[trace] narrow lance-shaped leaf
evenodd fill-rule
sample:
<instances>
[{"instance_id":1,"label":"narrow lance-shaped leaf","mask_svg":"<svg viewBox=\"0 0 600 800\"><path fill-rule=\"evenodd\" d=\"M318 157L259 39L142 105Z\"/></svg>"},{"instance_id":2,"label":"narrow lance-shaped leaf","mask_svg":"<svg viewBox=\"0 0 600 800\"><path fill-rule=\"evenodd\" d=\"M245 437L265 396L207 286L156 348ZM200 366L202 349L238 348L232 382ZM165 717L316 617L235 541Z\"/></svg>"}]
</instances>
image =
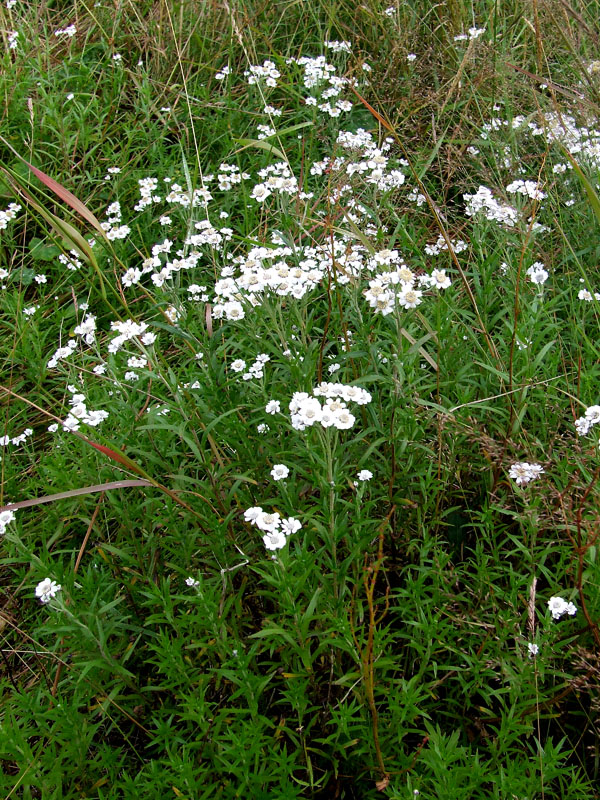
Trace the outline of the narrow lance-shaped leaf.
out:
<instances>
[{"instance_id":1,"label":"narrow lance-shaped leaf","mask_svg":"<svg viewBox=\"0 0 600 800\"><path fill-rule=\"evenodd\" d=\"M68 205L95 228L102 237L106 239L106 234L96 216L88 209L86 205L71 192L51 177L38 168L31 164L25 159L1 136L0 139L30 170L36 177L60 199Z\"/></svg>"},{"instance_id":2,"label":"narrow lance-shaped leaf","mask_svg":"<svg viewBox=\"0 0 600 800\"><path fill-rule=\"evenodd\" d=\"M565 149L565 153L585 190L589 200L592 209L598 221L600 222L600 199L593 186L577 162L569 152L569 151Z\"/></svg>"}]
</instances>

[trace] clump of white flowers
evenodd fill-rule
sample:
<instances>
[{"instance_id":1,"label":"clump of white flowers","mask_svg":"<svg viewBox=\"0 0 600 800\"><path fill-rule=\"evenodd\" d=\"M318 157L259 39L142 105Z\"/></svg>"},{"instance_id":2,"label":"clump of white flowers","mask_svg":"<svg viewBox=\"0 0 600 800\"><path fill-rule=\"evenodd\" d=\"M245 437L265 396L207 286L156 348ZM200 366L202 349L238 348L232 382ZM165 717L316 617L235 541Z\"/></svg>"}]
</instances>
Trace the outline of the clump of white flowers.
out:
<instances>
[{"instance_id":1,"label":"clump of white flowers","mask_svg":"<svg viewBox=\"0 0 600 800\"><path fill-rule=\"evenodd\" d=\"M71 409L65 420L61 423L64 430L72 432L77 431L82 423L94 427L98 427L110 414L104 410L89 410L87 406L85 395L77 391L76 387L71 385L67 388L72 392L72 396L69 402ZM59 426L56 422L47 427L50 432L56 432Z\"/></svg>"},{"instance_id":2,"label":"clump of white flowers","mask_svg":"<svg viewBox=\"0 0 600 800\"><path fill-rule=\"evenodd\" d=\"M323 382L313 389L312 396L304 392L298 392L294 393L289 405L292 426L297 430L303 430L318 423L324 428L333 427L342 430L351 429L355 421L355 416L348 410L347 403L353 402L359 405L366 405L373 399L368 391L356 386ZM323 404L319 398L324 398Z\"/></svg>"},{"instance_id":3,"label":"clump of white flowers","mask_svg":"<svg viewBox=\"0 0 600 800\"><path fill-rule=\"evenodd\" d=\"M519 219L519 212L512 206L503 203L495 199L491 190L487 187L480 185L475 195L465 194L466 207L465 212L467 216L474 216L481 214L487 219L509 227L514 227Z\"/></svg>"},{"instance_id":4,"label":"clump of white flowers","mask_svg":"<svg viewBox=\"0 0 600 800\"><path fill-rule=\"evenodd\" d=\"M53 32L56 37L65 36L71 38L75 36L77 30L75 25L71 24L63 29L58 29Z\"/></svg>"},{"instance_id":5,"label":"clump of white flowers","mask_svg":"<svg viewBox=\"0 0 600 800\"><path fill-rule=\"evenodd\" d=\"M509 473L509 477L515 480L518 485L522 485L527 484L531 481L539 477L544 471L541 465L536 463L521 462L517 462L510 467Z\"/></svg>"},{"instance_id":6,"label":"clump of white flowers","mask_svg":"<svg viewBox=\"0 0 600 800\"><path fill-rule=\"evenodd\" d=\"M265 60L263 65L251 65L248 70L244 71L244 75L247 79L249 85L254 85L264 81L267 86L273 88L277 86L277 79L282 75L271 60Z\"/></svg>"},{"instance_id":7,"label":"clump of white flowers","mask_svg":"<svg viewBox=\"0 0 600 800\"><path fill-rule=\"evenodd\" d=\"M586 435L592 427L600 422L600 405L592 405L586 409L584 415L575 421L575 426L576 430L579 435Z\"/></svg>"},{"instance_id":8,"label":"clump of white flowers","mask_svg":"<svg viewBox=\"0 0 600 800\"><path fill-rule=\"evenodd\" d=\"M531 282L538 285L542 285L548 279L549 275L542 262L536 261L527 269L527 274Z\"/></svg>"},{"instance_id":9,"label":"clump of white flowers","mask_svg":"<svg viewBox=\"0 0 600 800\"><path fill-rule=\"evenodd\" d=\"M265 512L261 507L251 507L244 512L244 520L256 526L264 533L263 538L263 542L267 550L274 551L283 548L287 542L287 537L295 533L302 528L301 522L293 517L282 519L280 514L276 512L272 513Z\"/></svg>"},{"instance_id":10,"label":"clump of white flowers","mask_svg":"<svg viewBox=\"0 0 600 800\"><path fill-rule=\"evenodd\" d=\"M5 210L0 210L0 230L3 230L7 228L9 222L13 220L21 210L22 207L16 203L10 203Z\"/></svg>"},{"instance_id":11,"label":"clump of white flowers","mask_svg":"<svg viewBox=\"0 0 600 800\"><path fill-rule=\"evenodd\" d=\"M562 597L554 596L548 600L548 607L552 615L553 619L558 620L565 614L573 617L577 612L577 607L571 602L567 602Z\"/></svg>"}]
</instances>

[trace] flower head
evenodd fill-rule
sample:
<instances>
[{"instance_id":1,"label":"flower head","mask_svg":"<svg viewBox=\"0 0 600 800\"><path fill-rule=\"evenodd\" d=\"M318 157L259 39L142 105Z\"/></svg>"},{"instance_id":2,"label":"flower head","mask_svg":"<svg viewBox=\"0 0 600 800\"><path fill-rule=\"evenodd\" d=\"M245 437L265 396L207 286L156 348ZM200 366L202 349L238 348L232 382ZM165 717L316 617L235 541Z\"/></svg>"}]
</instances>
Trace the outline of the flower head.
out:
<instances>
[{"instance_id":1,"label":"flower head","mask_svg":"<svg viewBox=\"0 0 600 800\"><path fill-rule=\"evenodd\" d=\"M35 594L43 604L49 603L61 589L61 585L57 583L49 578L47 578L36 585Z\"/></svg>"},{"instance_id":2,"label":"flower head","mask_svg":"<svg viewBox=\"0 0 600 800\"><path fill-rule=\"evenodd\" d=\"M548 600L548 607L552 615L553 619L558 620L566 613L570 616L574 616L577 612L576 606L571 602L566 602L562 597L554 596Z\"/></svg>"},{"instance_id":3,"label":"flower head","mask_svg":"<svg viewBox=\"0 0 600 800\"><path fill-rule=\"evenodd\" d=\"M509 473L509 477L515 479L517 485L521 485L526 484L538 477L545 471L539 463L531 464L527 462L517 462L511 466Z\"/></svg>"},{"instance_id":4,"label":"flower head","mask_svg":"<svg viewBox=\"0 0 600 800\"><path fill-rule=\"evenodd\" d=\"M14 520L15 516L13 511L9 510L5 510L0 513L0 535L5 533L7 526Z\"/></svg>"},{"instance_id":5,"label":"flower head","mask_svg":"<svg viewBox=\"0 0 600 800\"><path fill-rule=\"evenodd\" d=\"M288 477L290 470L286 465L280 464L276 464L271 471L271 475L275 481L279 481Z\"/></svg>"}]
</instances>

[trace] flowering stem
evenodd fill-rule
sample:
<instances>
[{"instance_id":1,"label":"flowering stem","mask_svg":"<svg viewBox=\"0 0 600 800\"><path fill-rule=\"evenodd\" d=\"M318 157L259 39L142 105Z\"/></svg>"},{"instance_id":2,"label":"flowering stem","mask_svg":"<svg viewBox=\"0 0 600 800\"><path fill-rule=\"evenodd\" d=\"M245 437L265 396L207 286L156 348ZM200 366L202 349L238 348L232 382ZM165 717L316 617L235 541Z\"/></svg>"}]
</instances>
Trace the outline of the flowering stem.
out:
<instances>
[{"instance_id":1,"label":"flowering stem","mask_svg":"<svg viewBox=\"0 0 600 800\"><path fill-rule=\"evenodd\" d=\"M334 513L335 505L335 485L333 467L333 454L330 436L329 429L324 431L319 427L319 434L322 440L326 459L326 476L329 489L329 527L330 543L333 565L332 575L333 581L333 592L336 599L338 598L337 567L337 547L335 533L335 517Z\"/></svg>"}]
</instances>

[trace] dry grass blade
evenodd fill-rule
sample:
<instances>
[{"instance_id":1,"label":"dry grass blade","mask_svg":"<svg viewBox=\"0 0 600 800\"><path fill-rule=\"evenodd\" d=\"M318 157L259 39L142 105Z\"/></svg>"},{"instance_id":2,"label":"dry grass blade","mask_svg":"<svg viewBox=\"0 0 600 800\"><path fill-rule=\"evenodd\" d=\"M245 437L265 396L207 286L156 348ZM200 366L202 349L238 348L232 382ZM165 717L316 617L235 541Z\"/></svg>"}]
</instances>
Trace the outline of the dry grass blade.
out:
<instances>
[{"instance_id":1,"label":"dry grass blade","mask_svg":"<svg viewBox=\"0 0 600 800\"><path fill-rule=\"evenodd\" d=\"M39 505L73 497L116 489L143 486L152 486L152 483L144 479L112 481L111 482L89 486L53 494L9 504L0 507L0 513L4 511L20 509Z\"/></svg>"}]
</instances>

